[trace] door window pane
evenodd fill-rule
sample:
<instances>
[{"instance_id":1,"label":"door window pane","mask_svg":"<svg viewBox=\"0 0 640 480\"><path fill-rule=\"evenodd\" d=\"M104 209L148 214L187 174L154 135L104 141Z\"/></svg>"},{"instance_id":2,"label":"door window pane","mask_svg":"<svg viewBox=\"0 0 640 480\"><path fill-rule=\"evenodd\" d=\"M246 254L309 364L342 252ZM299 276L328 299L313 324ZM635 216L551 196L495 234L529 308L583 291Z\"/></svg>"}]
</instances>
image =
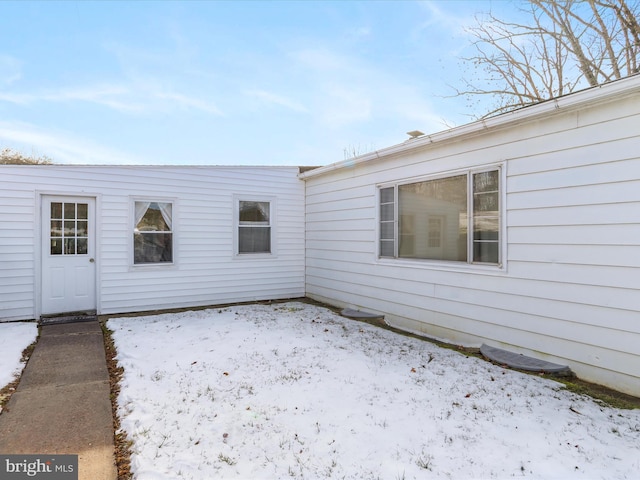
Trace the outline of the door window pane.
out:
<instances>
[{"instance_id":1,"label":"door window pane","mask_svg":"<svg viewBox=\"0 0 640 480\"><path fill-rule=\"evenodd\" d=\"M64 254L67 255L73 255L76 253L75 242L75 238L65 238L64 241Z\"/></svg>"},{"instance_id":2,"label":"door window pane","mask_svg":"<svg viewBox=\"0 0 640 480\"><path fill-rule=\"evenodd\" d=\"M74 219L76 218L75 211L75 203L64 203L64 218L67 219Z\"/></svg>"},{"instance_id":3,"label":"door window pane","mask_svg":"<svg viewBox=\"0 0 640 480\"><path fill-rule=\"evenodd\" d=\"M83 255L88 253L88 204L84 203L63 202L51 202L50 209L51 216L50 225L50 251L51 255ZM80 237L84 240L80 243L76 240Z\"/></svg>"},{"instance_id":4,"label":"door window pane","mask_svg":"<svg viewBox=\"0 0 640 480\"><path fill-rule=\"evenodd\" d=\"M53 237L62 237L62 221L60 220L51 220L51 227L50 236Z\"/></svg>"},{"instance_id":5,"label":"door window pane","mask_svg":"<svg viewBox=\"0 0 640 480\"><path fill-rule=\"evenodd\" d=\"M51 250L50 250L52 255L61 255L62 253L62 239L60 238L52 238L50 241L51 246Z\"/></svg>"},{"instance_id":6,"label":"door window pane","mask_svg":"<svg viewBox=\"0 0 640 480\"><path fill-rule=\"evenodd\" d=\"M88 239L86 238L78 238L77 241L77 254L87 254L88 252Z\"/></svg>"},{"instance_id":7,"label":"door window pane","mask_svg":"<svg viewBox=\"0 0 640 480\"><path fill-rule=\"evenodd\" d=\"M86 221L79 220L76 225L76 230L78 238L79 237L86 237L88 234L88 222Z\"/></svg>"},{"instance_id":8,"label":"door window pane","mask_svg":"<svg viewBox=\"0 0 640 480\"><path fill-rule=\"evenodd\" d=\"M51 202L51 219L62 219L62 203L55 202Z\"/></svg>"},{"instance_id":9,"label":"door window pane","mask_svg":"<svg viewBox=\"0 0 640 480\"><path fill-rule=\"evenodd\" d=\"M77 218L80 219L88 219L88 205L86 204L77 204Z\"/></svg>"},{"instance_id":10,"label":"door window pane","mask_svg":"<svg viewBox=\"0 0 640 480\"><path fill-rule=\"evenodd\" d=\"M67 237L74 237L76 233L75 226L75 221L69 221L65 220L64 223L64 236Z\"/></svg>"}]
</instances>

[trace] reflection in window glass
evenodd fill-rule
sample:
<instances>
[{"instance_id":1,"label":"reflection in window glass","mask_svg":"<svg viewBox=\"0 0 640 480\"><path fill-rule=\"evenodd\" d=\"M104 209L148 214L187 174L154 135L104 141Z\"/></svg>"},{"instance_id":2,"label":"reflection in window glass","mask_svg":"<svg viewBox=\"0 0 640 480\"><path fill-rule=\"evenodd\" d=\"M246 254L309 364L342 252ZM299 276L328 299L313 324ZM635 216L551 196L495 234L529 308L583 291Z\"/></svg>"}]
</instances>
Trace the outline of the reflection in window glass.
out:
<instances>
[{"instance_id":1,"label":"reflection in window glass","mask_svg":"<svg viewBox=\"0 0 640 480\"><path fill-rule=\"evenodd\" d=\"M134 264L173 263L173 239L172 224L173 208L170 202L147 202L135 201L134 253Z\"/></svg>"},{"instance_id":2,"label":"reflection in window glass","mask_svg":"<svg viewBox=\"0 0 640 480\"><path fill-rule=\"evenodd\" d=\"M473 174L473 262L490 263L498 263L499 255L499 177L497 170Z\"/></svg>"},{"instance_id":3,"label":"reflection in window glass","mask_svg":"<svg viewBox=\"0 0 640 480\"><path fill-rule=\"evenodd\" d=\"M86 238L78 238L77 241L77 254L87 254L88 252L88 239Z\"/></svg>"},{"instance_id":4,"label":"reflection in window glass","mask_svg":"<svg viewBox=\"0 0 640 480\"><path fill-rule=\"evenodd\" d=\"M50 255L84 255L88 253L88 204L84 203L62 202L51 202L50 209Z\"/></svg>"},{"instance_id":5,"label":"reflection in window glass","mask_svg":"<svg viewBox=\"0 0 640 480\"><path fill-rule=\"evenodd\" d=\"M76 204L74 203L64 203L64 218L67 219L75 219L76 217L75 212L75 208Z\"/></svg>"},{"instance_id":6,"label":"reflection in window glass","mask_svg":"<svg viewBox=\"0 0 640 480\"><path fill-rule=\"evenodd\" d=\"M381 188L380 193L379 253L381 257L410 258L480 263L499 264L501 256L500 247L500 169L474 173L472 172L448 177ZM395 201L397 195L397 207Z\"/></svg>"},{"instance_id":7,"label":"reflection in window glass","mask_svg":"<svg viewBox=\"0 0 640 480\"><path fill-rule=\"evenodd\" d=\"M55 202L51 202L51 219L62 219L62 203Z\"/></svg>"},{"instance_id":8,"label":"reflection in window glass","mask_svg":"<svg viewBox=\"0 0 640 480\"><path fill-rule=\"evenodd\" d=\"M87 219L88 217L88 205L86 204L77 204L77 218L80 219Z\"/></svg>"},{"instance_id":9,"label":"reflection in window glass","mask_svg":"<svg viewBox=\"0 0 640 480\"><path fill-rule=\"evenodd\" d=\"M52 255L61 255L62 253L62 239L56 238L52 238L50 241L51 247L50 251Z\"/></svg>"},{"instance_id":10,"label":"reflection in window glass","mask_svg":"<svg viewBox=\"0 0 640 480\"><path fill-rule=\"evenodd\" d=\"M270 202L240 201L239 206L238 231L238 253L242 254L257 253L271 253L271 221Z\"/></svg>"},{"instance_id":11,"label":"reflection in window glass","mask_svg":"<svg viewBox=\"0 0 640 480\"><path fill-rule=\"evenodd\" d=\"M389 187L380 189L380 256L395 256L395 187Z\"/></svg>"},{"instance_id":12,"label":"reflection in window glass","mask_svg":"<svg viewBox=\"0 0 640 480\"><path fill-rule=\"evenodd\" d=\"M399 219L401 224L399 228L400 234L399 257L458 261L467 262L467 175L460 175L451 177L398 186ZM409 218L413 223L410 228L403 225Z\"/></svg>"}]
</instances>

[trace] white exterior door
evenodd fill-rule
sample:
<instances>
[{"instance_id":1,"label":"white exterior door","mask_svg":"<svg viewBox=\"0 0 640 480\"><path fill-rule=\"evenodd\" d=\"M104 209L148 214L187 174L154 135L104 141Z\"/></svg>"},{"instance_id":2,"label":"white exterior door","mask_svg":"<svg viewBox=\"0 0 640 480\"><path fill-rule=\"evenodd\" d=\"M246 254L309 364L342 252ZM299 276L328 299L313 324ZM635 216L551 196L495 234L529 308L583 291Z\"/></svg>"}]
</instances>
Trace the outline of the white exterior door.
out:
<instances>
[{"instance_id":1,"label":"white exterior door","mask_svg":"<svg viewBox=\"0 0 640 480\"><path fill-rule=\"evenodd\" d=\"M41 217L42 227L42 292L41 313L45 315L96 310L95 217L95 198L85 197L43 196Z\"/></svg>"}]
</instances>

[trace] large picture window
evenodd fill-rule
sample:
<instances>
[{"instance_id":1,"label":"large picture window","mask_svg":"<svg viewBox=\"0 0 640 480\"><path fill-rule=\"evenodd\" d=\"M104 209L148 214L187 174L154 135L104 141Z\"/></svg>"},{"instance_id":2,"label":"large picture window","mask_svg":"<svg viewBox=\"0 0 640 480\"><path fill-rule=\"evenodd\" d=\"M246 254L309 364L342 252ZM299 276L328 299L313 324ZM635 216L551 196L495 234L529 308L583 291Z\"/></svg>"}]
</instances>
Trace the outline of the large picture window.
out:
<instances>
[{"instance_id":1,"label":"large picture window","mask_svg":"<svg viewBox=\"0 0 640 480\"><path fill-rule=\"evenodd\" d=\"M265 201L248 201L240 200L238 207L238 254L271 253L272 249L271 240L272 227L271 222L271 202Z\"/></svg>"},{"instance_id":2,"label":"large picture window","mask_svg":"<svg viewBox=\"0 0 640 480\"><path fill-rule=\"evenodd\" d=\"M157 264L173 262L173 205L169 202L159 202L135 201L134 240L134 264Z\"/></svg>"},{"instance_id":3,"label":"large picture window","mask_svg":"<svg viewBox=\"0 0 640 480\"><path fill-rule=\"evenodd\" d=\"M383 257L424 259L473 263L500 264L500 171L496 169L480 172L466 172L446 177L411 183L404 183L380 189L379 255Z\"/></svg>"}]
</instances>

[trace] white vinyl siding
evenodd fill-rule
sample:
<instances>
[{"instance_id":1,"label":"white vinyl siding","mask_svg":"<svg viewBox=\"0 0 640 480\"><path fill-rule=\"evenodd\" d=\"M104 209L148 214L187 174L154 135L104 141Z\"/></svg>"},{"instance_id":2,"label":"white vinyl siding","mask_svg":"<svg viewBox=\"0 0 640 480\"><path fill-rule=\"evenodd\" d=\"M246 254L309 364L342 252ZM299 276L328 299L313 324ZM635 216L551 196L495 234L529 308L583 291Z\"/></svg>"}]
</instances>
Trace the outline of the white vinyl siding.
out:
<instances>
[{"instance_id":1,"label":"white vinyl siding","mask_svg":"<svg viewBox=\"0 0 640 480\"><path fill-rule=\"evenodd\" d=\"M295 297L304 296L304 183L298 179L298 167L178 167L49 165L45 166L0 166L0 203L3 207L0 213L0 269L0 321L36 318L39 251L33 244L39 228L37 212L39 193L93 196L97 198L97 237L98 313L103 314ZM278 256L254 258L251 263L234 262L233 199L236 194L246 197L258 196L278 199L276 241L279 247ZM173 266L133 265L132 227L134 215L132 202L136 200L174 201L174 213L174 262Z\"/></svg>"},{"instance_id":2,"label":"white vinyl siding","mask_svg":"<svg viewBox=\"0 0 640 480\"><path fill-rule=\"evenodd\" d=\"M461 127L461 133L444 140L412 140L387 153L379 151L367 161L310 172L303 176L307 184L307 265L306 288L309 297L341 307L357 308L382 314L394 326L458 344L478 346L483 342L570 366L580 377L640 396L640 316L640 129L640 78L635 78L635 91L621 98L594 99L606 87L586 93L585 104L551 110L545 104L525 109L518 120L492 126L490 120L468 133L471 128ZM499 199L504 207L500 217L502 267L378 257L396 239L382 225L392 221L387 213L398 209L389 193L396 185L467 169L471 171L491 161L503 166ZM424 237L435 247L436 234ZM537 107L545 112L536 117Z\"/></svg>"},{"instance_id":3,"label":"white vinyl siding","mask_svg":"<svg viewBox=\"0 0 640 480\"><path fill-rule=\"evenodd\" d=\"M36 210L33 191L25 190L20 185L21 180L13 181L9 176L4 175L6 167L0 167L0 321L19 320L35 318L35 293L34 288L35 280L36 248L40 246L36 241L34 234L34 227L36 223Z\"/></svg>"}]
</instances>

